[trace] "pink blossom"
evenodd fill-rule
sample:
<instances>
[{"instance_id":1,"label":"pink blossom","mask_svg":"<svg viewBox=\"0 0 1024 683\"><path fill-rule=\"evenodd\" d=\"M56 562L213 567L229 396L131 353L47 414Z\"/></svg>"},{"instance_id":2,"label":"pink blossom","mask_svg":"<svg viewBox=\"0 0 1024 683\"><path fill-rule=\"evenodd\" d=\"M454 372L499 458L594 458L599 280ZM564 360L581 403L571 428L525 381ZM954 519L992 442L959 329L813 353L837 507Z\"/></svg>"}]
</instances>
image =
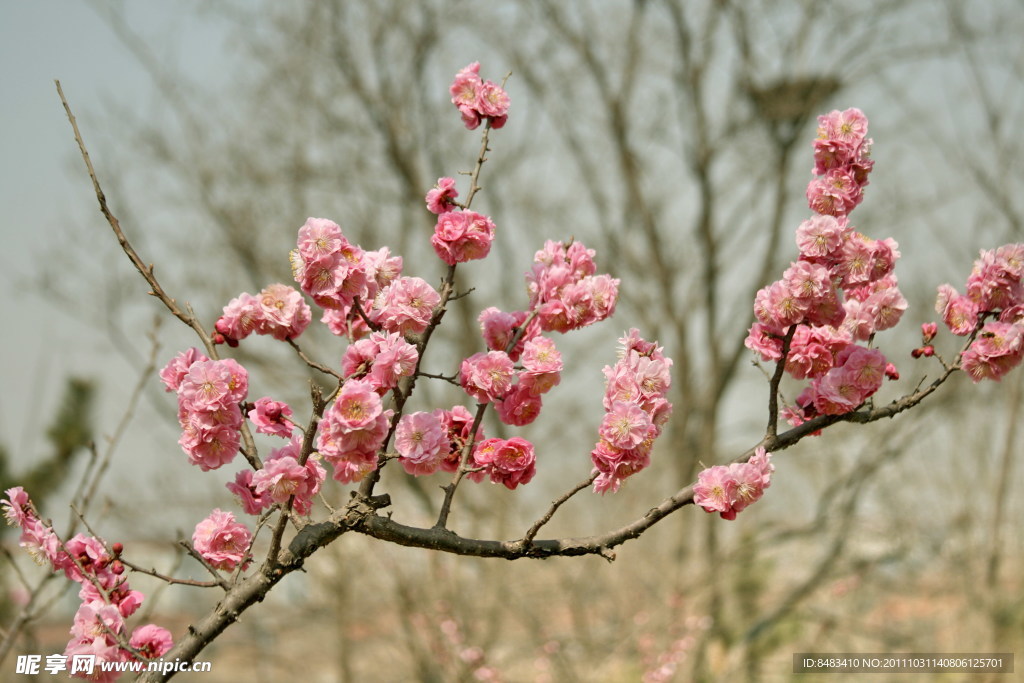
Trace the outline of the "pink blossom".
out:
<instances>
[{"instance_id":1,"label":"pink blossom","mask_svg":"<svg viewBox=\"0 0 1024 683\"><path fill-rule=\"evenodd\" d=\"M63 544L66 555L61 567L70 580L82 583L88 580L83 573L99 578L113 559L107 551L102 542L94 537L79 533ZM108 574L108 580L111 586L114 582Z\"/></svg>"},{"instance_id":2,"label":"pink blossom","mask_svg":"<svg viewBox=\"0 0 1024 683\"><path fill-rule=\"evenodd\" d=\"M343 385L335 401L332 405L331 413L338 425L345 430L349 431L363 429L371 425L381 414L383 410L380 397L374 390L371 384L365 380L348 380Z\"/></svg>"},{"instance_id":3,"label":"pink blossom","mask_svg":"<svg viewBox=\"0 0 1024 683\"><path fill-rule=\"evenodd\" d=\"M984 379L1000 380L1005 374L1021 363L1024 358L1024 323L988 322L981 329L975 339L961 357L961 367L970 377L976 383Z\"/></svg>"},{"instance_id":4,"label":"pink blossom","mask_svg":"<svg viewBox=\"0 0 1024 683\"><path fill-rule=\"evenodd\" d=\"M723 519L735 519L736 512L733 508L733 504L736 498L737 483L728 468L724 466L715 466L706 469L699 473L697 482L694 486L694 503L710 513L718 511Z\"/></svg>"},{"instance_id":5,"label":"pink blossom","mask_svg":"<svg viewBox=\"0 0 1024 683\"><path fill-rule=\"evenodd\" d=\"M808 301L797 296L787 285L784 281L779 280L758 291L755 298L754 307L755 316L764 325L774 330L783 331L789 327L801 322L806 318L810 305Z\"/></svg>"},{"instance_id":6,"label":"pink blossom","mask_svg":"<svg viewBox=\"0 0 1024 683\"><path fill-rule=\"evenodd\" d=\"M292 287L277 283L267 286L259 294L261 316L257 322L256 333L269 335L280 341L298 338L311 321L311 311L299 292Z\"/></svg>"},{"instance_id":7,"label":"pink blossom","mask_svg":"<svg viewBox=\"0 0 1024 683\"><path fill-rule=\"evenodd\" d=\"M224 306L221 317L215 322L215 330L225 338L229 343L239 341L247 337L258 329L263 313L259 299L251 294L244 292Z\"/></svg>"},{"instance_id":8,"label":"pink blossom","mask_svg":"<svg viewBox=\"0 0 1024 683\"><path fill-rule=\"evenodd\" d=\"M198 466L204 471L216 469L231 462L235 457L238 451L240 440L240 434L237 428L230 426L220 426L211 428L196 427L184 430L179 443L188 455L189 462Z\"/></svg>"},{"instance_id":9,"label":"pink blossom","mask_svg":"<svg viewBox=\"0 0 1024 683\"><path fill-rule=\"evenodd\" d=\"M759 354L763 361L775 361L780 360L782 356L783 338L774 327L758 322L752 325L744 342L747 348Z\"/></svg>"},{"instance_id":10,"label":"pink blossom","mask_svg":"<svg viewBox=\"0 0 1024 683\"><path fill-rule=\"evenodd\" d=\"M172 359L167 364L161 371L159 375L166 387L166 391L171 392L176 392L180 386L181 382L187 374L192 364L199 361L208 361L209 359L195 348L193 347L180 353Z\"/></svg>"},{"instance_id":11,"label":"pink blossom","mask_svg":"<svg viewBox=\"0 0 1024 683\"><path fill-rule=\"evenodd\" d=\"M367 280L367 290L365 298L369 301L373 299L379 289L384 288L401 275L403 267L403 260L401 256L391 256L389 247L383 247L374 251L364 251L362 260Z\"/></svg>"},{"instance_id":12,"label":"pink blossom","mask_svg":"<svg viewBox=\"0 0 1024 683\"><path fill-rule=\"evenodd\" d=\"M944 323L955 335L966 336L976 329L978 322L979 309L978 304L967 296L958 294L949 284L939 286L936 307L936 312L942 315Z\"/></svg>"},{"instance_id":13,"label":"pink blossom","mask_svg":"<svg viewBox=\"0 0 1024 683\"><path fill-rule=\"evenodd\" d=\"M552 340L546 337L538 336L524 344L521 359L524 369L520 376L520 385L537 395L545 393L559 383L563 366L561 355Z\"/></svg>"},{"instance_id":14,"label":"pink blossom","mask_svg":"<svg viewBox=\"0 0 1024 683\"><path fill-rule=\"evenodd\" d=\"M510 313L503 312L493 306L482 310L477 319L480 325L483 338L489 350L508 352L513 361L517 361L531 335L524 333L512 349L507 348L518 329L526 320L528 315L524 310Z\"/></svg>"},{"instance_id":15,"label":"pink blossom","mask_svg":"<svg viewBox=\"0 0 1024 683\"><path fill-rule=\"evenodd\" d=\"M653 437L654 426L648 413L634 403L615 401L604 417L599 432L601 438L617 448L624 449L634 448L649 438Z\"/></svg>"},{"instance_id":16,"label":"pink blossom","mask_svg":"<svg viewBox=\"0 0 1024 683\"><path fill-rule=\"evenodd\" d=\"M451 211L456 207L454 199L458 196L458 192L455 188L455 180L450 177L442 177L438 179L436 186L426 194L426 205L429 212L436 214L440 214Z\"/></svg>"},{"instance_id":17,"label":"pink blossom","mask_svg":"<svg viewBox=\"0 0 1024 683\"><path fill-rule=\"evenodd\" d=\"M254 402L253 407L249 412L249 416L256 428L257 432L286 438L290 438L294 428L294 424L291 419L293 414L292 410L286 403L273 400L269 397L262 397Z\"/></svg>"},{"instance_id":18,"label":"pink blossom","mask_svg":"<svg viewBox=\"0 0 1024 683\"><path fill-rule=\"evenodd\" d=\"M856 108L850 108L840 112L836 110L818 117L819 126L818 131L819 137L857 146L865 139L868 127L868 121L862 111Z\"/></svg>"},{"instance_id":19,"label":"pink blossom","mask_svg":"<svg viewBox=\"0 0 1024 683\"><path fill-rule=\"evenodd\" d=\"M28 495L22 487L18 486L6 490L5 494L7 498L0 500L0 504L4 509L4 514L7 524L14 526L23 526L26 520L36 517L31 501Z\"/></svg>"},{"instance_id":20,"label":"pink blossom","mask_svg":"<svg viewBox=\"0 0 1024 683\"><path fill-rule=\"evenodd\" d=\"M226 483L226 488L231 492L247 514L257 515L273 503L267 495L257 493L252 482L254 473L252 469L246 468L237 473L234 481Z\"/></svg>"},{"instance_id":21,"label":"pink blossom","mask_svg":"<svg viewBox=\"0 0 1024 683\"><path fill-rule=\"evenodd\" d=\"M305 467L299 464L296 458L290 455L284 455L273 459L269 459L264 463L264 467L253 474L252 483L256 495L266 495L275 503L282 504L287 502L292 496L309 498L309 486L307 480L307 471Z\"/></svg>"},{"instance_id":22,"label":"pink blossom","mask_svg":"<svg viewBox=\"0 0 1024 683\"><path fill-rule=\"evenodd\" d=\"M94 664L91 675L84 672L75 673L75 677L86 678L94 683L111 683L119 678L122 674L113 667L117 663L125 661L126 655L125 651L115 644L110 642L108 636L92 639L71 638L63 653L68 663L76 656L89 657ZM104 670L104 664L110 664L109 670Z\"/></svg>"},{"instance_id":23,"label":"pink blossom","mask_svg":"<svg viewBox=\"0 0 1024 683\"><path fill-rule=\"evenodd\" d=\"M863 398L867 398L881 387L885 374L887 362L884 355L877 349L870 349L856 345L850 345L840 352L836 358L836 364L842 371L863 393Z\"/></svg>"},{"instance_id":24,"label":"pink blossom","mask_svg":"<svg viewBox=\"0 0 1024 683\"><path fill-rule=\"evenodd\" d=\"M450 444L447 436L447 432L437 414L425 412L417 412L402 416L395 433L395 447L400 456L400 462L407 473L418 476L435 473L443 459L447 454Z\"/></svg>"},{"instance_id":25,"label":"pink blossom","mask_svg":"<svg viewBox=\"0 0 1024 683\"><path fill-rule=\"evenodd\" d=\"M514 371L514 364L508 355L502 351L491 351L486 353L479 352L462 361L460 372L460 384L466 392L480 403L488 403L501 397L511 388Z\"/></svg>"},{"instance_id":26,"label":"pink blossom","mask_svg":"<svg viewBox=\"0 0 1024 683\"><path fill-rule=\"evenodd\" d=\"M325 308L338 308L350 306L355 297L363 295L367 287L367 273L363 250L345 239L336 223L325 219L309 218L299 230L296 249L290 254L293 276L303 291L311 296L317 304Z\"/></svg>"},{"instance_id":27,"label":"pink blossom","mask_svg":"<svg viewBox=\"0 0 1024 683\"><path fill-rule=\"evenodd\" d=\"M490 81L485 81L478 90L476 103L477 109L482 116L487 116L493 120L506 117L510 104L510 100L506 92L501 87ZM498 124L493 124L497 129L502 126Z\"/></svg>"},{"instance_id":28,"label":"pink blossom","mask_svg":"<svg viewBox=\"0 0 1024 683\"><path fill-rule=\"evenodd\" d=\"M424 331L430 322L433 310L440 302L440 295L423 279L416 277L399 277L383 290L378 299L380 303L379 310L374 310L374 315L381 326L388 332L396 332L403 335L418 334ZM376 300L373 309L379 309Z\"/></svg>"},{"instance_id":29,"label":"pink blossom","mask_svg":"<svg viewBox=\"0 0 1024 683\"><path fill-rule=\"evenodd\" d=\"M489 119L493 128L500 128L506 123L509 100L507 93L499 86L490 81L483 81L479 75L480 63L474 62L458 72L450 88L451 100L461 114L465 126L471 130L476 128L483 119Z\"/></svg>"},{"instance_id":30,"label":"pink blossom","mask_svg":"<svg viewBox=\"0 0 1024 683\"><path fill-rule=\"evenodd\" d=\"M510 489L515 489L518 485L528 483L536 472L534 447L530 442L518 436L507 440L495 439L487 439L474 454L474 462L486 467L491 481L495 483L500 483Z\"/></svg>"},{"instance_id":31,"label":"pink blossom","mask_svg":"<svg viewBox=\"0 0 1024 683\"><path fill-rule=\"evenodd\" d=\"M975 261L972 271L967 281L967 294L978 306L979 311L998 311L1024 302L1024 244L1008 244L993 250L981 252L979 259Z\"/></svg>"},{"instance_id":32,"label":"pink blossom","mask_svg":"<svg viewBox=\"0 0 1024 683\"><path fill-rule=\"evenodd\" d=\"M172 636L168 630L153 624L146 624L135 628L129 640L129 645L146 659L158 659L171 649L173 642Z\"/></svg>"},{"instance_id":33,"label":"pink blossom","mask_svg":"<svg viewBox=\"0 0 1024 683\"><path fill-rule=\"evenodd\" d=\"M500 420L505 424L516 426L524 426L533 422L538 416L542 407L542 401L540 395L534 392L531 386L521 383L517 384L500 399L495 402L495 410Z\"/></svg>"},{"instance_id":34,"label":"pink blossom","mask_svg":"<svg viewBox=\"0 0 1024 683\"><path fill-rule=\"evenodd\" d=\"M214 410L225 407L231 402L233 393L232 388L233 375L224 361L214 361L209 360L194 362L185 376L181 380L178 391L179 401L191 410Z\"/></svg>"},{"instance_id":35,"label":"pink blossom","mask_svg":"<svg viewBox=\"0 0 1024 683\"><path fill-rule=\"evenodd\" d=\"M449 410L438 409L434 411L446 431L449 447L445 456L440 465L443 470L450 472L456 471L460 463L462 451L470 439L474 417L464 406L458 405ZM472 436L474 443L478 444L483 441L485 437L482 429L478 429L476 433Z\"/></svg>"},{"instance_id":36,"label":"pink blossom","mask_svg":"<svg viewBox=\"0 0 1024 683\"><path fill-rule=\"evenodd\" d=\"M230 572L246 559L252 535L244 525L236 521L232 513L214 509L208 517L197 524L192 538L194 549L214 568ZM249 563L246 561L242 569Z\"/></svg>"},{"instance_id":37,"label":"pink blossom","mask_svg":"<svg viewBox=\"0 0 1024 683\"><path fill-rule=\"evenodd\" d=\"M60 539L52 529L36 517L32 516L24 519L21 525L22 532L19 538L19 546L26 551L36 564L42 565L46 561L56 570L62 570L70 561L65 551L61 549Z\"/></svg>"},{"instance_id":38,"label":"pink blossom","mask_svg":"<svg viewBox=\"0 0 1024 683\"><path fill-rule=\"evenodd\" d=\"M418 353L415 346L409 343L397 333L386 333L374 332L369 337L350 344L342 358L342 373L346 377L366 378L378 393L382 394L395 387L402 377L411 376L415 370L418 359Z\"/></svg>"},{"instance_id":39,"label":"pink blossom","mask_svg":"<svg viewBox=\"0 0 1024 683\"><path fill-rule=\"evenodd\" d=\"M770 486L771 474L775 468L770 461L770 455L764 448L759 446L752 457L746 462L708 468L702 471L698 476L698 481L694 488L694 503L710 513L718 512L723 519L735 520L736 514L762 497L764 489Z\"/></svg>"},{"instance_id":40,"label":"pink blossom","mask_svg":"<svg viewBox=\"0 0 1024 683\"><path fill-rule=\"evenodd\" d=\"M830 215L818 215L802 222L796 232L796 242L802 256L813 259L825 259L836 253L841 247L848 233L845 222Z\"/></svg>"},{"instance_id":41,"label":"pink blossom","mask_svg":"<svg viewBox=\"0 0 1024 683\"><path fill-rule=\"evenodd\" d=\"M341 252L343 245L348 242L344 237L339 225L331 220L311 217L306 222L298 231L297 244L297 250L303 261L310 263L321 263L330 262L333 256Z\"/></svg>"},{"instance_id":42,"label":"pink blossom","mask_svg":"<svg viewBox=\"0 0 1024 683\"><path fill-rule=\"evenodd\" d=\"M494 236L495 227L490 218L472 211L448 211L439 215L431 243L438 257L449 265L485 258L489 252Z\"/></svg>"},{"instance_id":43,"label":"pink blossom","mask_svg":"<svg viewBox=\"0 0 1024 683\"><path fill-rule=\"evenodd\" d=\"M81 603L75 615L71 632L75 639L86 640L107 640L107 642L116 642L110 634L118 634L124 629L124 619L117 607L102 600Z\"/></svg>"}]
</instances>

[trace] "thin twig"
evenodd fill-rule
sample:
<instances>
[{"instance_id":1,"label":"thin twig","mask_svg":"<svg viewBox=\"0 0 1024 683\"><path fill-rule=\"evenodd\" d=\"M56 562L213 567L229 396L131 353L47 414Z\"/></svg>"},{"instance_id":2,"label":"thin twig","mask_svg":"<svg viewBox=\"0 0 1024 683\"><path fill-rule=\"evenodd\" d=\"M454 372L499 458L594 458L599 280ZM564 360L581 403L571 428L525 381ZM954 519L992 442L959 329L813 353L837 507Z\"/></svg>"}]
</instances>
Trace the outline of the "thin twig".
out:
<instances>
[{"instance_id":1,"label":"thin twig","mask_svg":"<svg viewBox=\"0 0 1024 683\"><path fill-rule=\"evenodd\" d=\"M579 483L564 494L552 502L547 512L532 525L523 537L522 542L525 544L530 544L536 536L540 529L551 520L556 511L566 502L577 493L591 486L599 475L599 472L595 471L591 476Z\"/></svg>"},{"instance_id":2,"label":"thin twig","mask_svg":"<svg viewBox=\"0 0 1024 683\"><path fill-rule=\"evenodd\" d=\"M343 379L341 374L334 370L309 358L301 349L297 343L293 339L289 338L286 341L296 352L300 358L304 362L310 367L321 372L332 376L340 380Z\"/></svg>"},{"instance_id":3,"label":"thin twig","mask_svg":"<svg viewBox=\"0 0 1024 683\"><path fill-rule=\"evenodd\" d=\"M115 234L120 245L135 267L151 287L150 294L158 298L172 314L195 331L202 341L210 358L217 359L216 348L208 334L194 315L184 312L178 307L177 302L164 291L155 276L152 264L146 264L138 254L122 231L119 222L110 209L74 116L59 81L55 81L57 90L74 133L75 138L92 183L101 211Z\"/></svg>"}]
</instances>

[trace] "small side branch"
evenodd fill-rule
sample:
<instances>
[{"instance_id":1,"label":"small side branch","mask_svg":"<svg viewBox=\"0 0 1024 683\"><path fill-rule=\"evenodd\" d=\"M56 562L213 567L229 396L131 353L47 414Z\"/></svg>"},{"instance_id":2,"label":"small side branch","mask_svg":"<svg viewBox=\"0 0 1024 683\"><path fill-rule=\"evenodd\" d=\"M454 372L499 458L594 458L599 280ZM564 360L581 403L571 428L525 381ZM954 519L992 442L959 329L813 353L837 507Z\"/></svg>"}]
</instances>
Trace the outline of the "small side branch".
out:
<instances>
[{"instance_id":1,"label":"small side branch","mask_svg":"<svg viewBox=\"0 0 1024 683\"><path fill-rule=\"evenodd\" d=\"M130 243L120 226L119 222L108 206L106 198L100 184L75 118L64 94L59 81L55 81L56 88L74 133L75 139L91 180L99 204L100 210L112 229L121 247L133 264L149 285L151 289L150 294L158 298L172 314L195 331L202 341L210 358L216 359L218 355L210 336L191 312L185 312L178 306L176 301L165 292L156 278L153 265L145 263Z\"/></svg>"}]
</instances>

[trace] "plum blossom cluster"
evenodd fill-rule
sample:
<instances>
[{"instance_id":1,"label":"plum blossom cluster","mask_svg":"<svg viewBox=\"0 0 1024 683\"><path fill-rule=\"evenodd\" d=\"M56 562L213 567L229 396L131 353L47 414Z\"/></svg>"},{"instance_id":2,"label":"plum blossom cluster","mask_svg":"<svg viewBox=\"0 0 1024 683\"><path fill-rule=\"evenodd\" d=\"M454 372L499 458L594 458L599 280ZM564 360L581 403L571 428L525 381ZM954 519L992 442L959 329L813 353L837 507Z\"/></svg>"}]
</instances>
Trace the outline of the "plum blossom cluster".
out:
<instances>
[{"instance_id":1,"label":"plum blossom cluster","mask_svg":"<svg viewBox=\"0 0 1024 683\"><path fill-rule=\"evenodd\" d=\"M859 109L851 108L844 111L836 110L819 117L818 136L814 144L814 173L820 177L810 182L807 189L807 197L810 208L820 215L845 216L863 200L863 187L868 184L867 177L874 164L870 157L872 140L866 137L868 126L867 118Z\"/></svg>"},{"instance_id":2,"label":"plum blossom cluster","mask_svg":"<svg viewBox=\"0 0 1024 683\"><path fill-rule=\"evenodd\" d=\"M770 460L770 454L762 447L758 447L752 457L746 462L711 467L702 471L694 488L694 503L710 513L718 512L723 519L734 520L738 513L761 498L765 489L769 487L774 466Z\"/></svg>"},{"instance_id":3,"label":"plum blossom cluster","mask_svg":"<svg viewBox=\"0 0 1024 683\"><path fill-rule=\"evenodd\" d=\"M402 416L397 427L395 447L399 454L399 461L407 473L417 476L431 474L440 469L453 472L459 467L464 450L469 443L469 433L472 428L473 418L465 407L457 406L451 411L418 412ZM536 472L534 446L527 440L517 437L506 440L494 438L486 439L479 429L472 440L473 445L468 465L468 478L478 482L488 476L493 483L500 483L511 489L529 482Z\"/></svg>"},{"instance_id":4,"label":"plum blossom cluster","mask_svg":"<svg viewBox=\"0 0 1024 683\"><path fill-rule=\"evenodd\" d=\"M301 457L302 434L295 434L285 446L273 450L260 469L254 471L248 468L241 470L233 481L227 484L228 490L232 492L247 514L255 515L275 504L286 505L291 501L292 509L299 514L304 516L310 513L314 496L318 493L326 475L326 470L320 465L318 456L308 457L303 464Z\"/></svg>"},{"instance_id":5,"label":"plum blossom cluster","mask_svg":"<svg viewBox=\"0 0 1024 683\"><path fill-rule=\"evenodd\" d=\"M431 242L437 256L448 265L481 259L488 255L494 238L495 228L493 221L489 217L467 209L461 210L455 199L458 195L453 177L442 177L426 196L426 206L430 212L438 215Z\"/></svg>"},{"instance_id":6,"label":"plum blossom cluster","mask_svg":"<svg viewBox=\"0 0 1024 683\"><path fill-rule=\"evenodd\" d=\"M618 295L619 280L606 274L595 275L594 250L588 249L580 242L571 242L567 247L564 243L547 240L543 249L536 253L531 271L527 275L527 286L530 297L530 310L537 310L541 329L545 331L557 331L563 333L602 321L614 313Z\"/></svg>"},{"instance_id":7,"label":"plum blossom cluster","mask_svg":"<svg viewBox=\"0 0 1024 683\"><path fill-rule=\"evenodd\" d=\"M870 341L875 333L896 326L907 306L893 271L900 254L896 242L890 238L876 240L856 231L848 221L847 213L859 202L873 162L868 158L867 120L859 110L850 109L819 116L819 139L815 141L815 170L826 178L811 181L807 194L822 197L824 180L830 187L845 177L857 191L852 194L833 194L831 202L812 201L811 206L820 214L801 222L795 233L800 258L785 271L781 279L761 289L755 297L754 310L756 320L744 343L767 361L781 361L786 335L791 335L785 369L793 378L812 382L785 412L791 423L797 424L819 414L843 414L854 410L879 389L884 378L899 376L881 353L860 343Z\"/></svg>"},{"instance_id":8,"label":"plum blossom cluster","mask_svg":"<svg viewBox=\"0 0 1024 683\"><path fill-rule=\"evenodd\" d=\"M965 287L966 293L961 294L949 284L943 284L938 289L936 311L953 334L961 336L976 335L960 358L960 366L976 383L984 379L999 380L1024 359L1024 242L1004 245L993 250L983 250L974 265Z\"/></svg>"},{"instance_id":9,"label":"plum blossom cluster","mask_svg":"<svg viewBox=\"0 0 1024 683\"><path fill-rule=\"evenodd\" d=\"M563 366L561 355L551 339L542 336L538 336L521 343L521 352L516 354L523 367L517 370L511 353L499 350L477 353L463 360L460 370L460 383L467 394L481 404L493 403L500 420L508 425L523 426L531 423L537 418L542 407L542 396L559 383ZM495 309L488 309L490 318L503 315ZM487 329L482 325L486 338ZM506 343L511 343L511 335Z\"/></svg>"},{"instance_id":10,"label":"plum blossom cluster","mask_svg":"<svg viewBox=\"0 0 1024 683\"><path fill-rule=\"evenodd\" d=\"M239 449L240 433L243 417L241 406L248 392L248 372L233 359L211 360L193 348L181 353L170 361L160 374L167 390L177 392L179 409L178 418L183 431L179 443L188 456L190 462L205 471L216 469L233 461Z\"/></svg>"},{"instance_id":11,"label":"plum blossom cluster","mask_svg":"<svg viewBox=\"0 0 1024 683\"><path fill-rule=\"evenodd\" d=\"M480 66L479 62L473 62L457 73L450 87L451 101L458 110L467 129L472 130L476 128L484 121L489 122L491 128L498 129L505 125L510 104L509 96L502 87L489 80L484 80L479 76Z\"/></svg>"},{"instance_id":12,"label":"plum blossom cluster","mask_svg":"<svg viewBox=\"0 0 1024 683\"><path fill-rule=\"evenodd\" d=\"M594 490L601 493L618 491L623 480L647 467L650 462L650 454L654 441L660 434L671 413L672 404L665 398L671 385L670 371L672 360L664 356L662 347L642 339L636 329L632 329L620 340L621 354L616 366L605 366L606 386L603 403L606 412L599 429L599 439L591 455L597 477L594 483Z\"/></svg>"},{"instance_id":13,"label":"plum blossom cluster","mask_svg":"<svg viewBox=\"0 0 1024 683\"><path fill-rule=\"evenodd\" d=\"M385 410L380 395L368 379L346 379L335 399L327 409L319 426L316 445L319 453L334 469L333 478L343 483L358 482L378 467L378 452L387 437L394 410Z\"/></svg>"},{"instance_id":14,"label":"plum blossom cluster","mask_svg":"<svg viewBox=\"0 0 1024 683\"><path fill-rule=\"evenodd\" d=\"M298 230L297 248L290 255L293 275L301 290L325 311L321 320L334 334L358 339L376 330L406 334L415 334L425 329L440 298L436 291L420 278L401 277L403 258L392 255L387 247L372 251L366 251L348 241L338 224L328 219L310 217Z\"/></svg>"},{"instance_id":15,"label":"plum blossom cluster","mask_svg":"<svg viewBox=\"0 0 1024 683\"><path fill-rule=\"evenodd\" d=\"M438 216L431 242L437 256L448 265L486 258L489 252L494 238L495 226L490 218L473 211L466 210L462 211L445 211Z\"/></svg>"},{"instance_id":16,"label":"plum blossom cluster","mask_svg":"<svg viewBox=\"0 0 1024 683\"><path fill-rule=\"evenodd\" d=\"M480 481L488 476L492 483L501 484L511 490L522 484L528 483L536 473L536 458L533 444L519 436L508 439L490 438L479 443L472 453L471 467L468 476L475 481Z\"/></svg>"},{"instance_id":17,"label":"plum blossom cluster","mask_svg":"<svg viewBox=\"0 0 1024 683\"><path fill-rule=\"evenodd\" d=\"M252 536L247 527L236 520L232 513L223 511L218 508L213 510L210 515L196 525L193 535L193 547L211 567L218 570L232 571L241 563L243 570L248 564L248 557Z\"/></svg>"},{"instance_id":18,"label":"plum blossom cluster","mask_svg":"<svg viewBox=\"0 0 1024 683\"><path fill-rule=\"evenodd\" d=\"M114 663L159 658L171 648L172 638L166 629L150 624L137 627L129 633L126 621L142 604L144 597L139 591L132 590L123 574L125 568L119 558L122 544L116 543L109 550L101 540L79 533L64 543L49 525L41 520L27 493L19 486L5 491L7 498L0 500L7 523L22 529L19 544L40 564L48 564L53 572L63 572L68 579L80 585L79 596L81 603L74 617L70 640L64 652L66 658L78 655L95 655L98 661ZM114 672L105 672L100 680L113 681L120 675Z\"/></svg>"},{"instance_id":19,"label":"plum blossom cluster","mask_svg":"<svg viewBox=\"0 0 1024 683\"><path fill-rule=\"evenodd\" d=\"M475 450L485 438L482 429L473 430L474 418L464 406L456 405L451 410L439 409L429 412L420 412L403 415L396 430L395 443L401 465L406 472L415 476L429 475L439 470L454 472L459 468L464 450L472 443Z\"/></svg>"},{"instance_id":20,"label":"plum blossom cluster","mask_svg":"<svg viewBox=\"0 0 1024 683\"><path fill-rule=\"evenodd\" d=\"M311 322L311 310L298 291L287 285L276 283L266 287L256 296L244 292L224 306L222 315L215 324L214 342L237 346L238 342L253 333L270 336L281 341L298 338Z\"/></svg>"}]
</instances>

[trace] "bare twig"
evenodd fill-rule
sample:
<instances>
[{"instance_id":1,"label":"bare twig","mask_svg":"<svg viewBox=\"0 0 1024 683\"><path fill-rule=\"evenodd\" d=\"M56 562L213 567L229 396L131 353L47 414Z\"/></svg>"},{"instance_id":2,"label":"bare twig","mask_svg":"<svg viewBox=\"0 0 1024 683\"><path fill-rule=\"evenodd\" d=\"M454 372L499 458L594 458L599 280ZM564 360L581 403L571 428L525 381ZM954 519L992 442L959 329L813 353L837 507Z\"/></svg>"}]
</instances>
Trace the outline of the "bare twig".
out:
<instances>
[{"instance_id":1,"label":"bare twig","mask_svg":"<svg viewBox=\"0 0 1024 683\"><path fill-rule=\"evenodd\" d=\"M591 476L576 485L564 494L552 502L547 512L530 527L522 539L523 543L529 545L533 540L541 528L550 521L557 510L572 497L579 492L591 486L600 473L596 471Z\"/></svg>"}]
</instances>

